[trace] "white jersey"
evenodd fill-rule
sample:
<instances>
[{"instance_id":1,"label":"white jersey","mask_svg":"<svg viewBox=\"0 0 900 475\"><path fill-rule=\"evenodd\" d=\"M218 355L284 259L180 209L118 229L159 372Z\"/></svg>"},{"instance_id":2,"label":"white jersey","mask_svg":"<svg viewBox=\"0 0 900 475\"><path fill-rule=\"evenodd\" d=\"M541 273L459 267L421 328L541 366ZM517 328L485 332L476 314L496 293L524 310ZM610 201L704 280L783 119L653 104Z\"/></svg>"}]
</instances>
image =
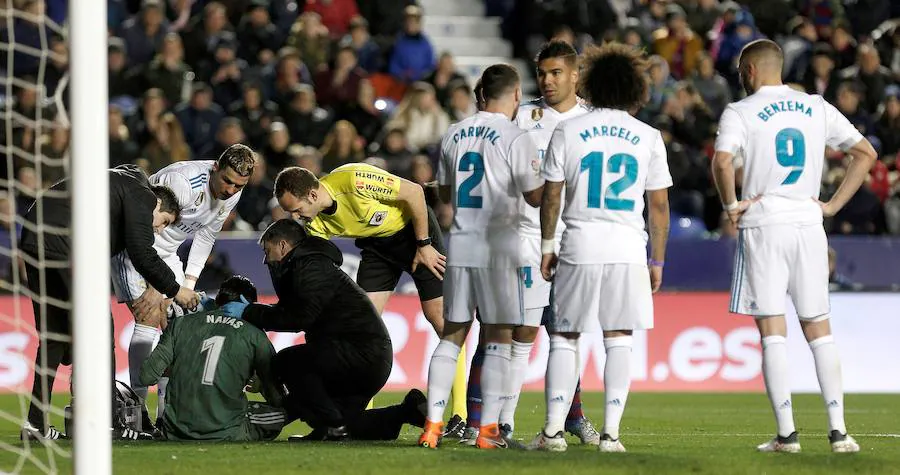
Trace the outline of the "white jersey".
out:
<instances>
[{"instance_id":1,"label":"white jersey","mask_svg":"<svg viewBox=\"0 0 900 475\"><path fill-rule=\"evenodd\" d=\"M210 177L215 161L189 161L177 162L162 169L150 177L150 184L167 186L176 194L181 210L181 218L179 222L164 229L162 233L156 235L154 246L161 257L165 258L175 254L183 242L190 237L194 237L184 274L198 277L203 269L217 237L217 233L221 230L226 219L240 199L241 191L224 201L214 199L209 184Z\"/></svg>"},{"instance_id":2,"label":"white jersey","mask_svg":"<svg viewBox=\"0 0 900 475\"><path fill-rule=\"evenodd\" d=\"M819 196L824 165L825 146L846 150L862 140L862 135L840 112L820 96L796 91L787 86L765 86L741 101L729 105L721 116L715 150L743 156L743 199L760 198L759 202L753 204L741 218L738 226L745 228L776 224L816 224L822 222L821 208L815 201Z\"/></svg>"},{"instance_id":3,"label":"white jersey","mask_svg":"<svg viewBox=\"0 0 900 475\"><path fill-rule=\"evenodd\" d=\"M504 115L482 111L451 126L442 140L437 178L441 185L451 186L454 218L450 231L448 265L462 267L516 268L520 265L518 225L520 220L519 207L523 193L539 188L544 182L538 175L538 158L535 146L526 132L520 129Z\"/></svg>"},{"instance_id":4,"label":"white jersey","mask_svg":"<svg viewBox=\"0 0 900 475\"><path fill-rule=\"evenodd\" d=\"M565 207L562 218L566 226L561 245L560 260L570 264L647 263L646 243L648 238L643 217L645 191L663 189L673 186L667 163L666 149L660 132L623 111L610 109L597 109L579 117L562 122L554 131L546 158L543 163L542 176L550 182L566 182Z\"/></svg>"},{"instance_id":5,"label":"white jersey","mask_svg":"<svg viewBox=\"0 0 900 475\"><path fill-rule=\"evenodd\" d=\"M520 128L528 132L537 148L539 160L543 161L554 130L561 121L580 116L590 111L589 107L579 100L575 107L563 113L557 111L545 103L544 99L540 98L520 105L515 121ZM523 237L540 239L541 235L539 209L532 207L523 201L520 210L522 217L519 230ZM557 223L556 236L560 238L564 229L564 225L561 221Z\"/></svg>"}]
</instances>

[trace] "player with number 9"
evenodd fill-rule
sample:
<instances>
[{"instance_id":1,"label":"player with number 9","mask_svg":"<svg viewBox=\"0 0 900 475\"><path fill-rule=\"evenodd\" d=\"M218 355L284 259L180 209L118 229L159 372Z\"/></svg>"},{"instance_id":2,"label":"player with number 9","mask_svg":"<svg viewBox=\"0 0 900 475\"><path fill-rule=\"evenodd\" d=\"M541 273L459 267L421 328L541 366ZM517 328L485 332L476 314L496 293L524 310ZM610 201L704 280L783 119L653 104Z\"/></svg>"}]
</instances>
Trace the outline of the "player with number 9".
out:
<instances>
[{"instance_id":1,"label":"player with number 9","mask_svg":"<svg viewBox=\"0 0 900 475\"><path fill-rule=\"evenodd\" d=\"M643 102L648 87L644 75L647 63L638 51L618 43L608 43L585 53L581 89L595 110L562 123L554 130L541 172L546 181L540 212L541 231L542 275L549 280L555 276L555 300L546 383L547 423L530 445L535 450L562 451L567 449L563 429L578 377L577 345L580 334L602 328L607 357L604 372L606 407L599 449L605 452L626 451L619 439L619 428L629 390L632 331L653 328L653 303L651 294L660 287L669 224L668 189L672 183L661 133L633 117ZM557 257L555 235L564 184L566 201L562 219L566 227ZM651 258L647 263L647 234L643 217L645 192L649 202Z\"/></svg>"},{"instance_id":2,"label":"player with number 9","mask_svg":"<svg viewBox=\"0 0 900 475\"><path fill-rule=\"evenodd\" d=\"M840 112L820 96L796 91L782 83L783 52L777 44L768 40L759 40L747 45L741 53L739 65L741 80L748 97L727 107L721 118L712 167L716 185L726 211L739 230L729 312L753 316L761 335L764 380L777 422L777 436L756 448L764 452L799 452L800 444L793 420L786 347L785 294L790 295L816 362L816 368L829 418L829 438L834 452L857 452L860 446L847 434L844 418L842 381L839 362L829 322L827 237L822 225L823 217L833 216L858 190L876 158L873 147ZM853 157L847 176L829 203L818 202L825 159L825 146L843 149ZM737 200L732 160L737 153L744 157L742 200Z\"/></svg>"}]
</instances>

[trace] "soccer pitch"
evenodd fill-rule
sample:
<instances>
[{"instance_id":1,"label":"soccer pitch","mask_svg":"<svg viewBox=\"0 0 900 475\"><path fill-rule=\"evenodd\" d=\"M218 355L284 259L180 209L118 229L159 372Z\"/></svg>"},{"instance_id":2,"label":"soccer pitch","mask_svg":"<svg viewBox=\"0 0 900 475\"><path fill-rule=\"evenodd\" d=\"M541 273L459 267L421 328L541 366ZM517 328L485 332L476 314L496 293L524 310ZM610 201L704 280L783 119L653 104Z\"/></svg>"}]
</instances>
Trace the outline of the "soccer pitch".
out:
<instances>
[{"instance_id":1,"label":"soccer pitch","mask_svg":"<svg viewBox=\"0 0 900 475\"><path fill-rule=\"evenodd\" d=\"M629 452L624 454L601 454L593 447L581 446L570 436L568 453L505 451L482 451L448 440L438 451L415 447L418 429L409 427L397 442L373 443L286 443L289 435L309 430L299 422L286 428L278 441L267 443L204 444L198 443L116 443L114 449L114 474L234 474L343 473L353 474L488 473L682 473L749 474L772 473L809 474L834 473L877 474L900 473L900 418L897 395L847 395L846 402L848 427L863 448L859 454L831 454L825 434L827 423L821 399L816 395L795 395L794 411L803 451L799 454L756 454L755 446L771 437L775 425L764 394L679 394L637 393L630 396L622 427L622 440ZM529 393L522 395L517 418L516 439L530 440L542 425L544 414L543 394ZM587 414L598 426L602 426L603 393L583 394ZM21 447L16 426L4 419L0 425L1 442ZM0 453L0 472L10 472L17 464L17 455L5 450ZM17 397L3 395L0 405L7 414L19 414ZM71 459L55 457L60 473L71 473ZM378 395L377 406L401 399L402 393ZM43 473L28 461L21 473ZM34 456L46 461L46 451L34 449Z\"/></svg>"}]
</instances>

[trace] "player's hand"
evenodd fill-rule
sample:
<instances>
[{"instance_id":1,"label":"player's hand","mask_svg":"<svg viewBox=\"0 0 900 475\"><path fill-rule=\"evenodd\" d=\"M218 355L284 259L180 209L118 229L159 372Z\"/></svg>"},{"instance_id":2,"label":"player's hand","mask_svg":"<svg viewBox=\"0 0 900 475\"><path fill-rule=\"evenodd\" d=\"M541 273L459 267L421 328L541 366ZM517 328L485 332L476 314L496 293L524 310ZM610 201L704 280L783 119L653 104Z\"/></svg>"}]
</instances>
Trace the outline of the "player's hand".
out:
<instances>
[{"instance_id":1,"label":"player's hand","mask_svg":"<svg viewBox=\"0 0 900 475\"><path fill-rule=\"evenodd\" d=\"M557 266L558 262L558 257L555 253L553 254L543 254L541 260L541 272L544 280L548 281L552 281L555 275L555 270Z\"/></svg>"},{"instance_id":2,"label":"player's hand","mask_svg":"<svg viewBox=\"0 0 900 475\"><path fill-rule=\"evenodd\" d=\"M432 246L428 245L417 249L416 254L412 263L412 270L414 273L419 265L423 265L435 275L438 279L442 281L446 266L446 256L440 253Z\"/></svg>"},{"instance_id":3,"label":"player's hand","mask_svg":"<svg viewBox=\"0 0 900 475\"><path fill-rule=\"evenodd\" d=\"M735 225L737 225L740 219L750 206L761 199L761 196L759 196L751 199L738 201L738 207L730 211L726 211L728 215L730 221Z\"/></svg>"},{"instance_id":4,"label":"player's hand","mask_svg":"<svg viewBox=\"0 0 900 475\"><path fill-rule=\"evenodd\" d=\"M152 287L148 287L140 297L131 303L132 310L135 318L136 323L148 326L157 327L166 320L166 309L167 303L165 298L162 294Z\"/></svg>"},{"instance_id":5,"label":"player's hand","mask_svg":"<svg viewBox=\"0 0 900 475\"><path fill-rule=\"evenodd\" d=\"M261 393L261 383L257 375L254 374L244 387L244 391L247 393Z\"/></svg>"},{"instance_id":6,"label":"player's hand","mask_svg":"<svg viewBox=\"0 0 900 475\"><path fill-rule=\"evenodd\" d=\"M663 268L660 266L650 265L649 270L651 286L652 293L656 293L660 289L662 281L663 272Z\"/></svg>"},{"instance_id":7,"label":"player's hand","mask_svg":"<svg viewBox=\"0 0 900 475\"><path fill-rule=\"evenodd\" d=\"M200 302L200 297L198 293L187 287L182 286L174 298L175 302L184 309L189 310L197 308Z\"/></svg>"},{"instance_id":8,"label":"player's hand","mask_svg":"<svg viewBox=\"0 0 900 475\"><path fill-rule=\"evenodd\" d=\"M816 200L820 206L822 210L823 217L827 218L832 217L836 214L838 210L834 208L830 201L828 202L824 202Z\"/></svg>"},{"instance_id":9,"label":"player's hand","mask_svg":"<svg viewBox=\"0 0 900 475\"><path fill-rule=\"evenodd\" d=\"M222 313L226 316L237 319L241 319L243 314L249 303L242 294L239 301L234 301L224 304L220 309Z\"/></svg>"}]
</instances>

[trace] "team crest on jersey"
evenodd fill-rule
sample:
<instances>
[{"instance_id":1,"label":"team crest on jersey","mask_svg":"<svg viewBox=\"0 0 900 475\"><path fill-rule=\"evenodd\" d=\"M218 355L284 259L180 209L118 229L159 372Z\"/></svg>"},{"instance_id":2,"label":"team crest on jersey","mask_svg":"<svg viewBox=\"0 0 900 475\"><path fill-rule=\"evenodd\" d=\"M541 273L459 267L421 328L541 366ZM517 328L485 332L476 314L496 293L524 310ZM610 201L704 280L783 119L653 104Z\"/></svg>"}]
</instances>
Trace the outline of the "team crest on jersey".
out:
<instances>
[{"instance_id":1,"label":"team crest on jersey","mask_svg":"<svg viewBox=\"0 0 900 475\"><path fill-rule=\"evenodd\" d=\"M221 206L218 211L218 215L221 216L226 213L227 210L225 206Z\"/></svg>"},{"instance_id":2,"label":"team crest on jersey","mask_svg":"<svg viewBox=\"0 0 900 475\"><path fill-rule=\"evenodd\" d=\"M195 208L196 207L199 207L202 203L204 200L204 196L205 196L202 192L197 198L194 203Z\"/></svg>"},{"instance_id":3,"label":"team crest on jersey","mask_svg":"<svg viewBox=\"0 0 900 475\"><path fill-rule=\"evenodd\" d=\"M532 110L531 117L533 121L538 121L542 119L543 113L543 109L539 108L536 108Z\"/></svg>"},{"instance_id":4,"label":"team crest on jersey","mask_svg":"<svg viewBox=\"0 0 900 475\"><path fill-rule=\"evenodd\" d=\"M374 226L378 226L382 224L385 220L387 216L387 211L379 211L375 212L369 222L369 225Z\"/></svg>"}]
</instances>

